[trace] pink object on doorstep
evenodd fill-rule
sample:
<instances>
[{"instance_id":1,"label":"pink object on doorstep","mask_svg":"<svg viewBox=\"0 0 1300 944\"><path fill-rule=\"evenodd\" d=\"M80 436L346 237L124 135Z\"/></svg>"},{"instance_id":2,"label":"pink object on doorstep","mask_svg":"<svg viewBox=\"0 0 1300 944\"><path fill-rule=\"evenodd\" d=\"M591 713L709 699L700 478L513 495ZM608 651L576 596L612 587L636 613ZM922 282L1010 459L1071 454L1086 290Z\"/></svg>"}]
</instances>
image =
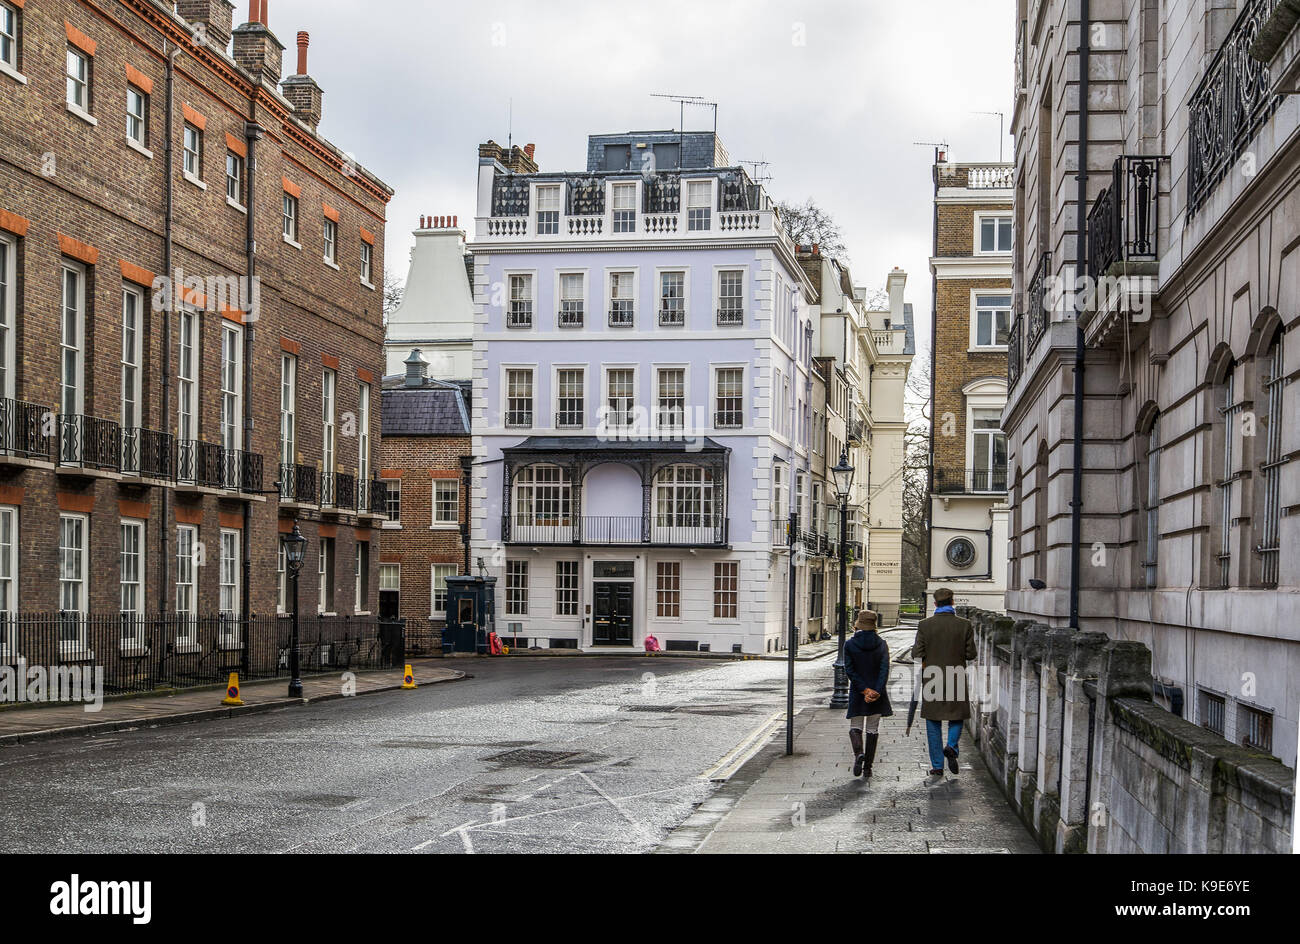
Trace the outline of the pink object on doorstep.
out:
<instances>
[{"instance_id":1,"label":"pink object on doorstep","mask_svg":"<svg viewBox=\"0 0 1300 944\"><path fill-rule=\"evenodd\" d=\"M644 644L646 652L653 652L662 651L659 642L655 636L649 633L645 638Z\"/></svg>"}]
</instances>

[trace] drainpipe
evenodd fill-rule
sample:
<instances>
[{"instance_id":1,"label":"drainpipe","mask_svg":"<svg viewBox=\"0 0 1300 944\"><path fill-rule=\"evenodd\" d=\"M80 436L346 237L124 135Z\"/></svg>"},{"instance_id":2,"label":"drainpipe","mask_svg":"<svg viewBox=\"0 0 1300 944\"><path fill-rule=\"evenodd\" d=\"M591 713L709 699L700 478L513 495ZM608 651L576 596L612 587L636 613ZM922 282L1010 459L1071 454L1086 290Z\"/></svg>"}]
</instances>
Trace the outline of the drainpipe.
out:
<instances>
[{"instance_id":1,"label":"drainpipe","mask_svg":"<svg viewBox=\"0 0 1300 944\"><path fill-rule=\"evenodd\" d=\"M165 104L165 135L164 158L165 175L164 198L165 205L164 226L163 269L166 280L167 302L163 314L162 391L161 401L162 417L159 429L164 432L171 423L170 407L172 339L172 311L175 299L172 266L173 260L174 174L173 123L175 59L180 49L164 41L164 50L167 56ZM169 609L168 601L173 596L168 592L170 556L169 546L171 490L164 488L162 494L159 580L159 610L164 613ZM178 442L173 439L173 465L178 457Z\"/></svg>"},{"instance_id":2,"label":"drainpipe","mask_svg":"<svg viewBox=\"0 0 1300 944\"><path fill-rule=\"evenodd\" d=\"M1073 406L1073 468L1072 475L1069 627L1078 631L1081 566L1082 485L1085 347L1083 327L1083 312L1080 307L1076 284L1076 307ZM1089 0L1080 0L1080 17L1078 54L1079 62L1079 127L1076 230L1076 281L1086 275L1087 251L1085 228L1087 217L1088 108L1090 49L1089 45L1090 19Z\"/></svg>"},{"instance_id":3,"label":"drainpipe","mask_svg":"<svg viewBox=\"0 0 1300 944\"><path fill-rule=\"evenodd\" d=\"M252 353L258 313L252 301L261 297L256 288L255 192L256 164L256 143L263 135L263 129L256 122L257 91L261 82L251 92L249 118L245 127L247 154L245 162L246 194L246 299L249 317L245 318L243 369L243 446L247 450L251 444L254 427L252 412ZM243 589L241 596L241 615L246 622L251 616L251 502L245 501L243 505L243 539L241 543L241 565Z\"/></svg>"}]
</instances>

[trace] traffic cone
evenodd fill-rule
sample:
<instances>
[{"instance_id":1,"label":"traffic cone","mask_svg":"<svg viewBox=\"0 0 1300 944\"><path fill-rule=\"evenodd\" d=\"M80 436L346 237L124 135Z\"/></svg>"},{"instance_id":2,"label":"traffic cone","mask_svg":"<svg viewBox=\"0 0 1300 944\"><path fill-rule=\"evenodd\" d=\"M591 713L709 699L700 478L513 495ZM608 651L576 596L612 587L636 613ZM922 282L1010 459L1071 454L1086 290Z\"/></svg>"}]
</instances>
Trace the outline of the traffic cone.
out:
<instances>
[{"instance_id":1,"label":"traffic cone","mask_svg":"<svg viewBox=\"0 0 1300 944\"><path fill-rule=\"evenodd\" d=\"M401 688L405 690L417 688L414 678L412 666L408 662L405 666L403 682Z\"/></svg>"},{"instance_id":2,"label":"traffic cone","mask_svg":"<svg viewBox=\"0 0 1300 944\"><path fill-rule=\"evenodd\" d=\"M224 705L242 706L244 704L240 696L238 673L232 672L229 677L228 684L226 690L226 696L221 703Z\"/></svg>"}]
</instances>

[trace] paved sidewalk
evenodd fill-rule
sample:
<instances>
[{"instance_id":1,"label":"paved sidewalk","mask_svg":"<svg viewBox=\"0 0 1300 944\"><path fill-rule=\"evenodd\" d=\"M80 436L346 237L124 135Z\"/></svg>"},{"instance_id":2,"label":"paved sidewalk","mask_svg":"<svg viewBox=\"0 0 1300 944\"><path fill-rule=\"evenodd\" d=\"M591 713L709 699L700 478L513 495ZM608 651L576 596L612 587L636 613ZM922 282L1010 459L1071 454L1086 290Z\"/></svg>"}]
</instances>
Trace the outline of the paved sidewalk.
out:
<instances>
[{"instance_id":1,"label":"paved sidewalk","mask_svg":"<svg viewBox=\"0 0 1300 944\"><path fill-rule=\"evenodd\" d=\"M65 737L229 717L344 697L341 673L303 677L304 698L286 697L288 678L252 681L241 684L242 707L221 705L225 692L224 686L188 690L168 695L144 695L105 701L100 711L88 713L81 704L0 708L0 746ZM364 695L401 688L402 669L388 669L356 672L352 695ZM412 664L417 686L466 678L466 673L448 668L437 660L414 660Z\"/></svg>"},{"instance_id":2,"label":"paved sidewalk","mask_svg":"<svg viewBox=\"0 0 1300 944\"><path fill-rule=\"evenodd\" d=\"M918 717L910 737L904 737L907 707L905 703L881 723L881 739L871 779L854 778L844 711L809 707L796 716L795 755L784 756L784 735L779 736L667 838L659 852L746 853L1038 853L1038 847L1001 795L973 744L963 736L958 777L930 778L923 720Z\"/></svg>"}]
</instances>

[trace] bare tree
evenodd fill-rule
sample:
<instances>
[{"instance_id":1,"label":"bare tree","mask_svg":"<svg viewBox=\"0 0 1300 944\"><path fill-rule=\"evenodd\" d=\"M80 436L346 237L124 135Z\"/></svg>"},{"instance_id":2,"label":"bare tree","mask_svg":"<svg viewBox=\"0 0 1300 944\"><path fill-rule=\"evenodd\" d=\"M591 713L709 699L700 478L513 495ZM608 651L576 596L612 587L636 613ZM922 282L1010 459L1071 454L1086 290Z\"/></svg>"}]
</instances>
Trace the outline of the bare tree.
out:
<instances>
[{"instance_id":1,"label":"bare tree","mask_svg":"<svg viewBox=\"0 0 1300 944\"><path fill-rule=\"evenodd\" d=\"M386 267L384 271L383 284L383 324L387 326L389 318L394 310L401 305L404 295L404 285L392 271Z\"/></svg>"},{"instance_id":2,"label":"bare tree","mask_svg":"<svg viewBox=\"0 0 1300 944\"><path fill-rule=\"evenodd\" d=\"M901 587L904 600L918 600L924 596L928 575L930 442L932 392L928 351L923 350L913 360L906 385L905 409L908 425L904 438L902 563L901 570Z\"/></svg>"},{"instance_id":3,"label":"bare tree","mask_svg":"<svg viewBox=\"0 0 1300 944\"><path fill-rule=\"evenodd\" d=\"M830 214L809 197L802 205L779 201L777 208L786 229L792 240L797 244L817 243L823 253L843 259L846 254L842 232Z\"/></svg>"}]
</instances>

